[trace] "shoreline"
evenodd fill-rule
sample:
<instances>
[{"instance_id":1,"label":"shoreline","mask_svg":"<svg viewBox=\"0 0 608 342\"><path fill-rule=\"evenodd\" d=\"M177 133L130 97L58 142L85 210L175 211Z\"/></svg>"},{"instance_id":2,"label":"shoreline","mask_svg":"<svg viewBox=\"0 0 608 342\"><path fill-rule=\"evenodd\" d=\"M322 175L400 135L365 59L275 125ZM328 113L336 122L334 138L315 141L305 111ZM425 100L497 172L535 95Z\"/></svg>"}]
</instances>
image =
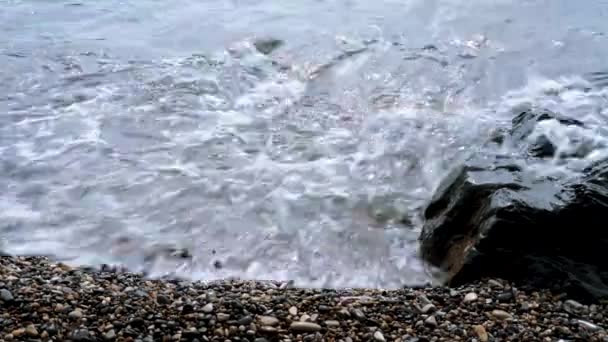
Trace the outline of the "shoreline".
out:
<instances>
[{"instance_id":1,"label":"shoreline","mask_svg":"<svg viewBox=\"0 0 608 342\"><path fill-rule=\"evenodd\" d=\"M550 291L519 288L507 282L495 279L453 288L442 287L408 288L397 290L358 289L337 290L292 288L273 282L234 280L207 282L194 282L179 280L151 280L134 273L74 268L54 262L44 257L21 257L1 256L0 261L0 341L232 341L399 341L403 342L450 341L608 341L608 301L587 306Z\"/></svg>"}]
</instances>

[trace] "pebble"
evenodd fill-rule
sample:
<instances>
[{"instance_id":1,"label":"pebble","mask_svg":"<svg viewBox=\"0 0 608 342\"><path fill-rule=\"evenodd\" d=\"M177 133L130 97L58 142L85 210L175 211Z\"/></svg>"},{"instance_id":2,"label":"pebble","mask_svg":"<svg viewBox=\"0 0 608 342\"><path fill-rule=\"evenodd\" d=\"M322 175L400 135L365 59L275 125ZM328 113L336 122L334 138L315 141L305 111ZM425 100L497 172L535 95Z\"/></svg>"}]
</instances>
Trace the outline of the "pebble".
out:
<instances>
[{"instance_id":1,"label":"pebble","mask_svg":"<svg viewBox=\"0 0 608 342\"><path fill-rule=\"evenodd\" d=\"M473 328L476 334L481 342L487 342L489 339L488 333L483 325L474 325Z\"/></svg>"},{"instance_id":2,"label":"pebble","mask_svg":"<svg viewBox=\"0 0 608 342\"><path fill-rule=\"evenodd\" d=\"M582 327L591 331L597 331L601 329L599 326L590 322L582 320L579 320L581 319L575 321Z\"/></svg>"},{"instance_id":3,"label":"pebble","mask_svg":"<svg viewBox=\"0 0 608 342\"><path fill-rule=\"evenodd\" d=\"M325 326L330 327L338 327L340 326L340 322L335 320L328 320L324 322Z\"/></svg>"},{"instance_id":4,"label":"pebble","mask_svg":"<svg viewBox=\"0 0 608 342\"><path fill-rule=\"evenodd\" d=\"M355 309L351 311L351 313L355 318L359 320L363 320L365 319L365 315L362 310L358 309Z\"/></svg>"},{"instance_id":5,"label":"pebble","mask_svg":"<svg viewBox=\"0 0 608 342\"><path fill-rule=\"evenodd\" d=\"M209 313L213 312L214 308L213 304L211 303L209 303L205 305L202 309L203 312L205 313Z\"/></svg>"},{"instance_id":6,"label":"pebble","mask_svg":"<svg viewBox=\"0 0 608 342\"><path fill-rule=\"evenodd\" d=\"M297 332L306 332L308 333L317 332L321 330L321 326L315 323L309 322L292 322L290 326L290 330Z\"/></svg>"},{"instance_id":7,"label":"pebble","mask_svg":"<svg viewBox=\"0 0 608 342\"><path fill-rule=\"evenodd\" d=\"M436 319L435 316L429 316L425 321L424 323L427 325L432 327L436 327L438 324Z\"/></svg>"},{"instance_id":8,"label":"pebble","mask_svg":"<svg viewBox=\"0 0 608 342\"><path fill-rule=\"evenodd\" d=\"M258 319L261 325L266 326L275 326L279 324L280 322L278 318L271 316L259 316Z\"/></svg>"},{"instance_id":9,"label":"pebble","mask_svg":"<svg viewBox=\"0 0 608 342\"><path fill-rule=\"evenodd\" d=\"M565 311L575 314L581 311L585 308L582 304L576 301L572 300L566 300L563 305Z\"/></svg>"},{"instance_id":10,"label":"pebble","mask_svg":"<svg viewBox=\"0 0 608 342\"><path fill-rule=\"evenodd\" d=\"M512 315L505 311L497 309L492 311L492 316L496 318L496 319L503 320L511 319L512 317Z\"/></svg>"},{"instance_id":11,"label":"pebble","mask_svg":"<svg viewBox=\"0 0 608 342\"><path fill-rule=\"evenodd\" d=\"M293 306L291 307L290 307L288 311L290 315L295 317L296 315L297 317L298 311L297 307Z\"/></svg>"},{"instance_id":12,"label":"pebble","mask_svg":"<svg viewBox=\"0 0 608 342\"><path fill-rule=\"evenodd\" d=\"M219 313L218 312L217 317L218 322L222 322L227 321L230 319L230 315L225 313Z\"/></svg>"},{"instance_id":13,"label":"pebble","mask_svg":"<svg viewBox=\"0 0 608 342\"><path fill-rule=\"evenodd\" d=\"M70 318L79 319L83 317L83 314L81 310L80 309L76 309L76 310L70 312L68 315Z\"/></svg>"},{"instance_id":14,"label":"pebble","mask_svg":"<svg viewBox=\"0 0 608 342\"><path fill-rule=\"evenodd\" d=\"M39 333L35 326L32 323L25 328L25 332L28 336L33 337L35 337L39 335Z\"/></svg>"},{"instance_id":15,"label":"pebble","mask_svg":"<svg viewBox=\"0 0 608 342\"><path fill-rule=\"evenodd\" d=\"M470 292L465 295L464 300L465 303L469 303L477 300L478 299L478 295L477 294L473 292Z\"/></svg>"},{"instance_id":16,"label":"pebble","mask_svg":"<svg viewBox=\"0 0 608 342\"><path fill-rule=\"evenodd\" d=\"M9 290L5 289L1 289L0 292L0 299L5 302L11 302L15 299L14 298L12 294Z\"/></svg>"},{"instance_id":17,"label":"pebble","mask_svg":"<svg viewBox=\"0 0 608 342\"><path fill-rule=\"evenodd\" d=\"M112 330L114 329L110 330L104 334L104 339L110 341L115 339L116 338L116 334L114 330Z\"/></svg>"},{"instance_id":18,"label":"pebble","mask_svg":"<svg viewBox=\"0 0 608 342\"><path fill-rule=\"evenodd\" d=\"M428 313L434 312L436 309L436 307L432 304L427 304L421 309L421 313L425 314Z\"/></svg>"},{"instance_id":19,"label":"pebble","mask_svg":"<svg viewBox=\"0 0 608 342\"><path fill-rule=\"evenodd\" d=\"M505 286L502 283L497 280L493 279L490 279L488 282L490 286L498 288L502 288Z\"/></svg>"},{"instance_id":20,"label":"pebble","mask_svg":"<svg viewBox=\"0 0 608 342\"><path fill-rule=\"evenodd\" d=\"M375 341L382 342L386 342L386 340L384 336L381 331L378 330L374 332L373 336Z\"/></svg>"}]
</instances>

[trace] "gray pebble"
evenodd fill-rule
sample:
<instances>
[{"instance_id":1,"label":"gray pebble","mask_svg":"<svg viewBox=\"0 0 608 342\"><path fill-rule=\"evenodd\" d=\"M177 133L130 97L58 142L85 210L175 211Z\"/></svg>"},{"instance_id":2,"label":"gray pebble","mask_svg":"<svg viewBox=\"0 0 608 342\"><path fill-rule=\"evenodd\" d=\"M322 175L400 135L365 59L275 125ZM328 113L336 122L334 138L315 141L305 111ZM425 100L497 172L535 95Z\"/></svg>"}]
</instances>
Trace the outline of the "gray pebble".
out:
<instances>
[{"instance_id":1,"label":"gray pebble","mask_svg":"<svg viewBox=\"0 0 608 342\"><path fill-rule=\"evenodd\" d=\"M0 299L5 302L11 302L15 299L14 298L12 294L9 290L5 289L1 289L3 290L0 290Z\"/></svg>"},{"instance_id":2,"label":"gray pebble","mask_svg":"<svg viewBox=\"0 0 608 342\"><path fill-rule=\"evenodd\" d=\"M433 312L437 309L436 308L433 304L426 304L421 310L422 313L424 314Z\"/></svg>"},{"instance_id":3,"label":"gray pebble","mask_svg":"<svg viewBox=\"0 0 608 342\"><path fill-rule=\"evenodd\" d=\"M230 316L229 314L223 313L219 313L218 312L217 317L218 322L223 322L229 320Z\"/></svg>"},{"instance_id":4,"label":"gray pebble","mask_svg":"<svg viewBox=\"0 0 608 342\"><path fill-rule=\"evenodd\" d=\"M112 329L104 334L104 339L110 341L115 339L116 338L116 334L114 330Z\"/></svg>"},{"instance_id":5,"label":"gray pebble","mask_svg":"<svg viewBox=\"0 0 608 342\"><path fill-rule=\"evenodd\" d=\"M488 281L489 285L490 285L497 288L502 288L505 286L502 283L497 280L493 279L491 279Z\"/></svg>"},{"instance_id":6,"label":"gray pebble","mask_svg":"<svg viewBox=\"0 0 608 342\"><path fill-rule=\"evenodd\" d=\"M83 317L83 314L81 310L78 309L73 311L68 314L69 317L75 319L79 319Z\"/></svg>"},{"instance_id":7,"label":"gray pebble","mask_svg":"<svg viewBox=\"0 0 608 342\"><path fill-rule=\"evenodd\" d=\"M587 321L578 319L576 321L581 327L590 331L597 331L601 329L602 328L597 325Z\"/></svg>"},{"instance_id":8,"label":"gray pebble","mask_svg":"<svg viewBox=\"0 0 608 342\"><path fill-rule=\"evenodd\" d=\"M71 334L71 339L75 342L92 342L96 340L87 329L78 329Z\"/></svg>"},{"instance_id":9,"label":"gray pebble","mask_svg":"<svg viewBox=\"0 0 608 342\"><path fill-rule=\"evenodd\" d=\"M270 316L259 316L258 319L261 325L266 326L274 326L278 325L280 321L276 317Z\"/></svg>"},{"instance_id":10,"label":"gray pebble","mask_svg":"<svg viewBox=\"0 0 608 342\"><path fill-rule=\"evenodd\" d=\"M423 322L427 325L432 327L436 327L438 324L436 319L435 316L430 316Z\"/></svg>"},{"instance_id":11,"label":"gray pebble","mask_svg":"<svg viewBox=\"0 0 608 342\"><path fill-rule=\"evenodd\" d=\"M386 341L381 331L378 330L374 332L373 336L375 341L382 342L386 342Z\"/></svg>"},{"instance_id":12,"label":"gray pebble","mask_svg":"<svg viewBox=\"0 0 608 342\"><path fill-rule=\"evenodd\" d=\"M585 307L585 306L578 302L573 300L566 300L563 305L564 310L569 313L577 313L582 311Z\"/></svg>"},{"instance_id":13,"label":"gray pebble","mask_svg":"<svg viewBox=\"0 0 608 342\"><path fill-rule=\"evenodd\" d=\"M239 319L237 322L238 325L246 326L253 322L253 317L248 315Z\"/></svg>"},{"instance_id":14,"label":"gray pebble","mask_svg":"<svg viewBox=\"0 0 608 342\"><path fill-rule=\"evenodd\" d=\"M209 313L213 312L214 308L212 303L209 303L205 305L201 310L205 313Z\"/></svg>"},{"instance_id":15,"label":"gray pebble","mask_svg":"<svg viewBox=\"0 0 608 342\"><path fill-rule=\"evenodd\" d=\"M338 327L340 326L340 322L338 321L332 320L328 320L324 322L325 326L330 327Z\"/></svg>"},{"instance_id":16,"label":"gray pebble","mask_svg":"<svg viewBox=\"0 0 608 342\"><path fill-rule=\"evenodd\" d=\"M463 301L466 303L469 303L477 300L478 299L478 295L474 292L471 292L466 294Z\"/></svg>"},{"instance_id":17,"label":"gray pebble","mask_svg":"<svg viewBox=\"0 0 608 342\"><path fill-rule=\"evenodd\" d=\"M364 320L365 318L365 316L361 309L357 309L359 308L351 310L351 314L356 318L359 320Z\"/></svg>"}]
</instances>

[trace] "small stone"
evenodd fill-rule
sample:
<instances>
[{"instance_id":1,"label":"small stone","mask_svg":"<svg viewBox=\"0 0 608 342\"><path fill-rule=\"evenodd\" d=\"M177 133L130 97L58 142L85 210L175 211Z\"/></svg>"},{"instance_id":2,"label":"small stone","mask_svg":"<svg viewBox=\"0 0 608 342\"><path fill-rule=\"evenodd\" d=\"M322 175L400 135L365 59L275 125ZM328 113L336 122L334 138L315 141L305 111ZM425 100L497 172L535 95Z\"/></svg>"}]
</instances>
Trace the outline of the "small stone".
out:
<instances>
[{"instance_id":1,"label":"small stone","mask_svg":"<svg viewBox=\"0 0 608 342\"><path fill-rule=\"evenodd\" d=\"M276 317L270 316L259 316L258 319L261 325L262 324L264 326L274 326L278 325L280 321Z\"/></svg>"},{"instance_id":2,"label":"small stone","mask_svg":"<svg viewBox=\"0 0 608 342\"><path fill-rule=\"evenodd\" d=\"M9 290L5 289L1 289L3 290L0 290L0 299L5 302L10 302L14 301L14 298L12 294Z\"/></svg>"},{"instance_id":3,"label":"small stone","mask_svg":"<svg viewBox=\"0 0 608 342\"><path fill-rule=\"evenodd\" d=\"M601 329L599 326L587 321L578 319L578 320L575 321L583 328L590 331L597 331ZM14 333L13 334L14 336Z\"/></svg>"},{"instance_id":4,"label":"small stone","mask_svg":"<svg viewBox=\"0 0 608 342\"><path fill-rule=\"evenodd\" d=\"M257 338L253 341L256 342L270 342L265 338Z\"/></svg>"},{"instance_id":5,"label":"small stone","mask_svg":"<svg viewBox=\"0 0 608 342\"><path fill-rule=\"evenodd\" d=\"M214 308L212 303L209 303L205 305L201 310L205 313L209 313L213 312Z\"/></svg>"},{"instance_id":6,"label":"small stone","mask_svg":"<svg viewBox=\"0 0 608 342\"><path fill-rule=\"evenodd\" d=\"M246 326L253 322L253 317L249 315L248 315L241 318L237 321L237 324L241 326Z\"/></svg>"},{"instance_id":7,"label":"small stone","mask_svg":"<svg viewBox=\"0 0 608 342\"><path fill-rule=\"evenodd\" d=\"M338 327L340 326L340 322L338 321L332 320L328 320L324 322L325 326L330 327Z\"/></svg>"},{"instance_id":8,"label":"small stone","mask_svg":"<svg viewBox=\"0 0 608 342\"><path fill-rule=\"evenodd\" d=\"M140 317L134 317L129 323L132 327L137 328L143 327L145 324L145 320Z\"/></svg>"},{"instance_id":9,"label":"small stone","mask_svg":"<svg viewBox=\"0 0 608 342\"><path fill-rule=\"evenodd\" d=\"M473 328L476 334L481 342L487 342L489 339L488 333L483 325L474 325Z\"/></svg>"},{"instance_id":10,"label":"small stone","mask_svg":"<svg viewBox=\"0 0 608 342\"><path fill-rule=\"evenodd\" d=\"M418 296L418 299L422 305L425 305L433 303L423 294Z\"/></svg>"},{"instance_id":11,"label":"small stone","mask_svg":"<svg viewBox=\"0 0 608 342\"><path fill-rule=\"evenodd\" d=\"M576 301L572 300L566 300L563 305L564 310L569 313L577 313L583 310L584 309L584 305Z\"/></svg>"},{"instance_id":12,"label":"small stone","mask_svg":"<svg viewBox=\"0 0 608 342\"><path fill-rule=\"evenodd\" d=\"M375 341L382 342L386 342L386 341L381 331L378 330L374 332L373 336Z\"/></svg>"},{"instance_id":13,"label":"small stone","mask_svg":"<svg viewBox=\"0 0 608 342\"><path fill-rule=\"evenodd\" d=\"M43 331L40 335L40 337L44 340L48 339L49 335L50 334L46 331Z\"/></svg>"},{"instance_id":14,"label":"small stone","mask_svg":"<svg viewBox=\"0 0 608 342\"><path fill-rule=\"evenodd\" d=\"M463 301L466 303L469 303L477 300L478 299L478 295L474 292L471 292L466 294Z\"/></svg>"},{"instance_id":15,"label":"small stone","mask_svg":"<svg viewBox=\"0 0 608 342\"><path fill-rule=\"evenodd\" d=\"M298 311L297 307L293 306L291 307L290 307L288 311L290 315L295 317L296 315L297 317Z\"/></svg>"},{"instance_id":16,"label":"small stone","mask_svg":"<svg viewBox=\"0 0 608 342\"><path fill-rule=\"evenodd\" d=\"M321 330L321 326L315 323L309 322L293 322L290 326L290 330L297 332L312 333L317 332Z\"/></svg>"},{"instance_id":17,"label":"small stone","mask_svg":"<svg viewBox=\"0 0 608 342\"><path fill-rule=\"evenodd\" d=\"M268 38L263 38L256 40L254 43L255 48L261 53L267 55L278 48L282 45L283 45L283 41L279 40L280 39Z\"/></svg>"},{"instance_id":18,"label":"small stone","mask_svg":"<svg viewBox=\"0 0 608 342\"><path fill-rule=\"evenodd\" d=\"M156 296L156 299L157 303L167 305L165 304L170 304L171 302L170 298L164 295L160 294Z\"/></svg>"},{"instance_id":19,"label":"small stone","mask_svg":"<svg viewBox=\"0 0 608 342\"><path fill-rule=\"evenodd\" d=\"M510 301L514 296L512 292L508 291L496 295L496 299L499 301L504 302Z\"/></svg>"},{"instance_id":20,"label":"small stone","mask_svg":"<svg viewBox=\"0 0 608 342\"><path fill-rule=\"evenodd\" d=\"M27 326L25 330L26 334L31 337L35 337L39 335L39 333L36 328L33 324L31 324Z\"/></svg>"},{"instance_id":21,"label":"small stone","mask_svg":"<svg viewBox=\"0 0 608 342\"><path fill-rule=\"evenodd\" d=\"M6 334L4 337L5 340L8 341L12 341L14 337L12 334Z\"/></svg>"},{"instance_id":22,"label":"small stone","mask_svg":"<svg viewBox=\"0 0 608 342\"><path fill-rule=\"evenodd\" d=\"M81 310L80 309L76 309L68 314L69 317L75 319L79 319L83 317L83 314Z\"/></svg>"},{"instance_id":23,"label":"small stone","mask_svg":"<svg viewBox=\"0 0 608 342\"><path fill-rule=\"evenodd\" d=\"M436 319L435 316L430 316L423 322L427 325L432 327L436 327L438 324Z\"/></svg>"},{"instance_id":24,"label":"small stone","mask_svg":"<svg viewBox=\"0 0 608 342\"><path fill-rule=\"evenodd\" d=\"M269 333L274 333L278 332L277 328L272 326L263 326L258 329L262 332Z\"/></svg>"},{"instance_id":25,"label":"small stone","mask_svg":"<svg viewBox=\"0 0 608 342\"><path fill-rule=\"evenodd\" d=\"M503 320L511 319L512 317L512 315L505 311L496 309L492 311L492 316L496 318L496 319Z\"/></svg>"},{"instance_id":26,"label":"small stone","mask_svg":"<svg viewBox=\"0 0 608 342\"><path fill-rule=\"evenodd\" d=\"M488 282L489 285L493 287L499 288L503 288L504 287L502 283L497 280L493 279L490 279Z\"/></svg>"},{"instance_id":27,"label":"small stone","mask_svg":"<svg viewBox=\"0 0 608 342\"><path fill-rule=\"evenodd\" d=\"M421 310L422 313L424 314L433 312L437 309L436 308L433 304L426 304Z\"/></svg>"},{"instance_id":28,"label":"small stone","mask_svg":"<svg viewBox=\"0 0 608 342\"><path fill-rule=\"evenodd\" d=\"M25 335L25 329L21 328L19 329L14 330L10 333L15 337L20 337L24 335Z\"/></svg>"},{"instance_id":29,"label":"small stone","mask_svg":"<svg viewBox=\"0 0 608 342\"><path fill-rule=\"evenodd\" d=\"M351 312L352 315L359 320L364 320L365 318L365 316L361 309L360 309L356 308L358 309L353 309Z\"/></svg>"},{"instance_id":30,"label":"small stone","mask_svg":"<svg viewBox=\"0 0 608 342\"><path fill-rule=\"evenodd\" d=\"M83 328L84 329L79 329L75 331L71 334L71 339L75 342L91 342L96 340L94 338L88 330Z\"/></svg>"},{"instance_id":31,"label":"small stone","mask_svg":"<svg viewBox=\"0 0 608 342\"><path fill-rule=\"evenodd\" d=\"M112 340L116 339L116 334L114 330L113 329L104 334L104 339L108 341L112 341Z\"/></svg>"},{"instance_id":32,"label":"small stone","mask_svg":"<svg viewBox=\"0 0 608 342\"><path fill-rule=\"evenodd\" d=\"M218 322L223 322L229 320L230 316L229 314L223 313L219 313L218 312L217 317Z\"/></svg>"}]
</instances>

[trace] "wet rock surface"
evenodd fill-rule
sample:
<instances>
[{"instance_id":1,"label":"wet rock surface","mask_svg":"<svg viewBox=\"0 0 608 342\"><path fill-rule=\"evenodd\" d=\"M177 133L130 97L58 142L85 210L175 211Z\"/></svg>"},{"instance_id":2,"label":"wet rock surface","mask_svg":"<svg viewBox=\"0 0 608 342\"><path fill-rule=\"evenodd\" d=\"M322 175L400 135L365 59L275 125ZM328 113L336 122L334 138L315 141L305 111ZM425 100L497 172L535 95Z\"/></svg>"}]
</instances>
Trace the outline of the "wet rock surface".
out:
<instances>
[{"instance_id":1,"label":"wet rock surface","mask_svg":"<svg viewBox=\"0 0 608 342\"><path fill-rule=\"evenodd\" d=\"M474 155L445 179L425 211L425 224L420 237L422 257L427 261L447 273L447 283L457 286L486 277L502 278L538 287L564 291L581 301L595 301L608 296L608 260L601 252L608 249L608 230L601 219L608 210L608 161L598 162L586 168L580 177L539 176L525 167L544 158L573 159L585 157L592 150L588 143L582 142L569 149L558 149L547 136L538 133L537 125L549 123L567 128L584 127L583 122L544 110L523 109L513 118L511 129L495 137L489 144L497 148ZM503 145L509 145L509 154L501 154ZM513 146L519 153L513 154Z\"/></svg>"},{"instance_id":2,"label":"wet rock surface","mask_svg":"<svg viewBox=\"0 0 608 342\"><path fill-rule=\"evenodd\" d=\"M209 283L149 280L137 274L75 269L40 258L18 258L2 257L0 261L1 286L14 296L12 304L0 303L0 341L305 341L473 341L555 341L562 340L607 341L608 303L585 305L564 295L530 289L518 289L508 282L495 279L482 281L460 287L412 288L391 291L358 289L350 290L294 289L274 282L224 281ZM497 300L505 292L513 294L506 300ZM465 300L472 292L478 297L473 302ZM429 305L435 308L424 313L418 309Z\"/></svg>"}]
</instances>

